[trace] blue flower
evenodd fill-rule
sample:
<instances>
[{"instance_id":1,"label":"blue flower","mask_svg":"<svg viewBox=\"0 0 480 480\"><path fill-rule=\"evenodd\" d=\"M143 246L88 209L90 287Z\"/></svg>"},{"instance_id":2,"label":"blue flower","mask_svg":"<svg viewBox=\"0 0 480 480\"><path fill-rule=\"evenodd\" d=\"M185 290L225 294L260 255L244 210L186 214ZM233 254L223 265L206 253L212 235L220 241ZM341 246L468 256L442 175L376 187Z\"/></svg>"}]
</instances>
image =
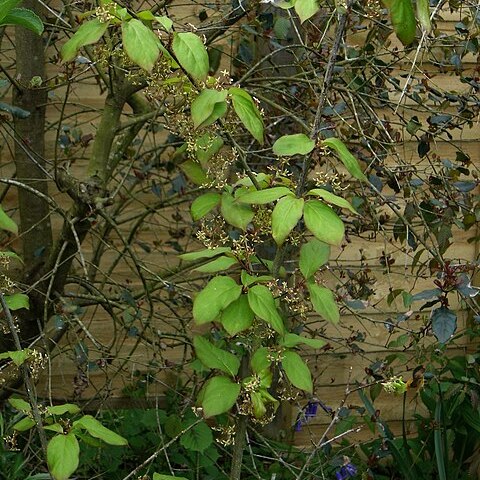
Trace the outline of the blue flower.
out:
<instances>
[{"instance_id":1,"label":"blue flower","mask_svg":"<svg viewBox=\"0 0 480 480\"><path fill-rule=\"evenodd\" d=\"M356 466L351 463L348 463L343 466L335 473L336 476L336 480L346 480L353 477L357 474L357 470Z\"/></svg>"}]
</instances>

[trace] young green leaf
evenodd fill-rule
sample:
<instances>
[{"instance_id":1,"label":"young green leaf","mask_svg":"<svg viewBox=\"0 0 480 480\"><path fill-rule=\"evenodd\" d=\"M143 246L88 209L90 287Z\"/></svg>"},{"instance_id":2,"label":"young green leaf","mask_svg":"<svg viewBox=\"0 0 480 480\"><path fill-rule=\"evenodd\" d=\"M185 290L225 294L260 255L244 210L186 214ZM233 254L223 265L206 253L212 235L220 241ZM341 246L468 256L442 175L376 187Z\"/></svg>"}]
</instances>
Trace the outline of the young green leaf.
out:
<instances>
[{"instance_id":1,"label":"young green leaf","mask_svg":"<svg viewBox=\"0 0 480 480\"><path fill-rule=\"evenodd\" d=\"M28 9L22 8L14 8L0 21L0 25L18 25L32 31L38 35L40 35L43 33L44 27L43 23L40 18L32 11Z\"/></svg>"},{"instance_id":2,"label":"young green leaf","mask_svg":"<svg viewBox=\"0 0 480 480\"><path fill-rule=\"evenodd\" d=\"M299 264L300 270L306 279L310 278L318 269L321 266L328 262L330 255L330 246L323 242L313 238L301 246Z\"/></svg>"},{"instance_id":3,"label":"young green leaf","mask_svg":"<svg viewBox=\"0 0 480 480\"><path fill-rule=\"evenodd\" d=\"M61 56L64 62L68 62L74 59L79 49L84 46L96 43L105 33L109 25L107 22L102 22L97 18L82 24L77 31L63 46L61 50Z\"/></svg>"},{"instance_id":4,"label":"young green leaf","mask_svg":"<svg viewBox=\"0 0 480 480\"><path fill-rule=\"evenodd\" d=\"M214 442L212 431L208 425L203 421L191 428L181 436L180 443L187 451L192 452L203 452ZM178 477L174 477L175 479Z\"/></svg>"},{"instance_id":5,"label":"young green leaf","mask_svg":"<svg viewBox=\"0 0 480 480\"><path fill-rule=\"evenodd\" d=\"M241 272L241 283L246 287L247 287L255 283L267 282L270 281L274 280L272 276L270 275L251 275L243 269ZM255 259L258 257L254 257Z\"/></svg>"},{"instance_id":6,"label":"young green leaf","mask_svg":"<svg viewBox=\"0 0 480 480\"><path fill-rule=\"evenodd\" d=\"M241 293L242 287L235 282L232 278L225 276L217 276L208 282L206 286L196 297L193 303L193 315L195 322L199 325L210 322L216 319L222 310L239 297Z\"/></svg>"},{"instance_id":7,"label":"young green leaf","mask_svg":"<svg viewBox=\"0 0 480 480\"><path fill-rule=\"evenodd\" d=\"M64 432L64 430L61 424L57 423L53 423L53 424L46 425L44 424L43 426L44 430L52 431L58 433L63 434Z\"/></svg>"},{"instance_id":8,"label":"young green leaf","mask_svg":"<svg viewBox=\"0 0 480 480\"><path fill-rule=\"evenodd\" d=\"M290 135L285 135L276 140L272 148L274 153L279 156L291 156L299 154L301 155L305 155L311 152L315 147L315 142L308 137L304 134L292 134Z\"/></svg>"},{"instance_id":9,"label":"young green leaf","mask_svg":"<svg viewBox=\"0 0 480 480\"><path fill-rule=\"evenodd\" d=\"M334 211L328 206L317 200L311 200L304 203L304 217L305 223L309 231L311 231L317 239L331 245L339 245L342 241L344 234L345 227L342 221Z\"/></svg>"},{"instance_id":10,"label":"young green leaf","mask_svg":"<svg viewBox=\"0 0 480 480\"><path fill-rule=\"evenodd\" d=\"M153 480L189 480L185 477L181 477L177 476L167 475L156 473L154 473L153 476Z\"/></svg>"},{"instance_id":11,"label":"young green leaf","mask_svg":"<svg viewBox=\"0 0 480 480\"><path fill-rule=\"evenodd\" d=\"M362 171L359 164L357 160L351 153L346 146L340 139L332 137L324 140L323 139L322 143L336 152L342 162L348 171L353 177L363 181L367 181L366 177Z\"/></svg>"},{"instance_id":12,"label":"young green leaf","mask_svg":"<svg viewBox=\"0 0 480 480\"><path fill-rule=\"evenodd\" d=\"M121 446L128 445L128 441L124 438L111 430L102 425L97 419L90 415L85 415L78 420L73 422L74 430L83 429L87 431L92 437L97 438L101 440L110 445Z\"/></svg>"},{"instance_id":13,"label":"young green leaf","mask_svg":"<svg viewBox=\"0 0 480 480\"><path fill-rule=\"evenodd\" d=\"M227 91L222 89L222 91L210 89L203 89L191 104L191 114L195 129L196 128L210 125L220 118L224 116L227 111L227 104L225 100L227 96Z\"/></svg>"},{"instance_id":14,"label":"young green leaf","mask_svg":"<svg viewBox=\"0 0 480 480\"><path fill-rule=\"evenodd\" d=\"M254 318L254 313L250 307L248 302L248 298L246 294L242 294L239 298L230 304L222 313L220 321L222 325L229 335L233 336L247 329L252 325Z\"/></svg>"},{"instance_id":15,"label":"young green leaf","mask_svg":"<svg viewBox=\"0 0 480 480\"><path fill-rule=\"evenodd\" d=\"M79 445L77 439L73 433L70 433L66 435L57 435L50 440L47 446L47 461L50 473L55 480L67 480L74 473L78 466L79 462Z\"/></svg>"},{"instance_id":16,"label":"young green leaf","mask_svg":"<svg viewBox=\"0 0 480 480\"><path fill-rule=\"evenodd\" d=\"M235 257L220 256L212 261L198 267L194 268L194 270L204 273L214 273L226 270L239 262Z\"/></svg>"},{"instance_id":17,"label":"young green leaf","mask_svg":"<svg viewBox=\"0 0 480 480\"><path fill-rule=\"evenodd\" d=\"M12 428L17 431L21 432L30 430L32 427L36 425L36 423L33 419L33 418L28 417L24 417L23 419L14 424Z\"/></svg>"},{"instance_id":18,"label":"young green leaf","mask_svg":"<svg viewBox=\"0 0 480 480\"><path fill-rule=\"evenodd\" d=\"M405 45L409 45L414 41L416 32L416 23L412 0L383 0L385 4L390 11L390 15L393 28L400 41Z\"/></svg>"},{"instance_id":19,"label":"young green leaf","mask_svg":"<svg viewBox=\"0 0 480 480\"><path fill-rule=\"evenodd\" d=\"M264 128L263 121L261 114L250 95L242 89L235 87L233 87L228 90L231 95L234 109L238 117L245 127L258 142L263 145Z\"/></svg>"},{"instance_id":20,"label":"young green leaf","mask_svg":"<svg viewBox=\"0 0 480 480\"><path fill-rule=\"evenodd\" d=\"M202 393L202 400L201 404L203 409L204 416L207 418L227 412L235 404L241 389L240 385L234 382L228 378L223 376L216 376L209 380L206 384Z\"/></svg>"},{"instance_id":21,"label":"young green leaf","mask_svg":"<svg viewBox=\"0 0 480 480\"><path fill-rule=\"evenodd\" d=\"M6 303L9 309L13 311L18 310L23 308L25 309L29 309L29 297L25 294L18 293L11 295L6 295L5 298ZM0 309L1 312L1 306Z\"/></svg>"},{"instance_id":22,"label":"young green leaf","mask_svg":"<svg viewBox=\"0 0 480 480\"><path fill-rule=\"evenodd\" d=\"M288 379L294 386L307 392L312 393L313 389L313 384L310 370L301 357L296 352L286 351L284 354L282 361L282 367Z\"/></svg>"},{"instance_id":23,"label":"young green leaf","mask_svg":"<svg viewBox=\"0 0 480 480\"><path fill-rule=\"evenodd\" d=\"M190 32L183 33L175 33L173 38L172 49L178 61L184 70L196 80L202 81L206 79L209 71L209 61L207 51L200 37Z\"/></svg>"},{"instance_id":24,"label":"young green leaf","mask_svg":"<svg viewBox=\"0 0 480 480\"><path fill-rule=\"evenodd\" d=\"M428 33L432 30L432 26L430 18L430 0L417 0L416 4L417 12L417 17L420 24L427 33Z\"/></svg>"},{"instance_id":25,"label":"young green leaf","mask_svg":"<svg viewBox=\"0 0 480 480\"><path fill-rule=\"evenodd\" d=\"M256 285L248 290L248 299L250 307L257 316L271 326L277 333L284 334L285 329L283 320L278 312L273 295L269 289L262 285Z\"/></svg>"},{"instance_id":26,"label":"young green leaf","mask_svg":"<svg viewBox=\"0 0 480 480\"><path fill-rule=\"evenodd\" d=\"M305 22L306 20L310 18L314 15L319 11L320 7L317 0L296 0L294 8L300 19L301 23Z\"/></svg>"},{"instance_id":27,"label":"young green leaf","mask_svg":"<svg viewBox=\"0 0 480 480\"><path fill-rule=\"evenodd\" d=\"M312 304L316 312L321 315L324 319L332 323L337 324L340 319L340 313L334 297L333 292L329 289L318 285L311 280L308 284L308 288Z\"/></svg>"},{"instance_id":28,"label":"young green leaf","mask_svg":"<svg viewBox=\"0 0 480 480\"><path fill-rule=\"evenodd\" d=\"M217 247L210 249L205 249L200 251L183 254L179 255L179 258L186 261L193 261L201 259L206 259L215 257L224 253L232 252L230 247Z\"/></svg>"},{"instance_id":29,"label":"young green leaf","mask_svg":"<svg viewBox=\"0 0 480 480\"><path fill-rule=\"evenodd\" d=\"M28 402L21 398L12 397L8 399L8 403L15 409L26 413L31 412L32 408L30 404Z\"/></svg>"},{"instance_id":30,"label":"young green leaf","mask_svg":"<svg viewBox=\"0 0 480 480\"><path fill-rule=\"evenodd\" d=\"M0 354L0 359L11 359L15 365L19 366L21 365L31 356L32 352L30 349L24 349L22 350L14 351L10 351L4 352Z\"/></svg>"},{"instance_id":31,"label":"young green leaf","mask_svg":"<svg viewBox=\"0 0 480 480\"><path fill-rule=\"evenodd\" d=\"M18 261L22 263L23 264L24 263L21 257L14 252L12 251L0 251L0 260L2 261L5 259L13 259Z\"/></svg>"},{"instance_id":32,"label":"young green leaf","mask_svg":"<svg viewBox=\"0 0 480 480\"><path fill-rule=\"evenodd\" d=\"M190 181L196 185L204 185L211 182L211 179L207 175L204 169L201 164L194 160L188 160L180 164L180 168Z\"/></svg>"},{"instance_id":33,"label":"young green leaf","mask_svg":"<svg viewBox=\"0 0 480 480\"><path fill-rule=\"evenodd\" d=\"M304 201L303 198L297 198L293 196L285 196L278 201L272 212L272 235L277 245L282 245L290 233L295 227L302 216L303 212Z\"/></svg>"},{"instance_id":34,"label":"young green leaf","mask_svg":"<svg viewBox=\"0 0 480 480\"><path fill-rule=\"evenodd\" d=\"M292 333L286 333L284 337L281 340L279 344L287 348L291 348L296 346L302 344L309 346L316 349L321 348L325 345L325 341L321 339L314 339L305 337Z\"/></svg>"},{"instance_id":35,"label":"young green leaf","mask_svg":"<svg viewBox=\"0 0 480 480\"><path fill-rule=\"evenodd\" d=\"M203 166L221 149L224 143L222 138L217 135L213 135L209 132L207 132L196 139L195 146L195 151L197 159L201 164Z\"/></svg>"},{"instance_id":36,"label":"young green leaf","mask_svg":"<svg viewBox=\"0 0 480 480\"><path fill-rule=\"evenodd\" d=\"M354 207L345 199L334 194L326 190L322 189L313 189L306 193L307 195L311 195L319 197L326 201L328 203L350 210L353 214L358 214Z\"/></svg>"},{"instance_id":37,"label":"young green leaf","mask_svg":"<svg viewBox=\"0 0 480 480\"><path fill-rule=\"evenodd\" d=\"M267 204L272 202L282 197L289 195L291 196L294 195L291 190L286 187L273 187L260 190L252 191L241 195L236 198L236 201L243 203L252 204Z\"/></svg>"},{"instance_id":38,"label":"young green leaf","mask_svg":"<svg viewBox=\"0 0 480 480\"><path fill-rule=\"evenodd\" d=\"M46 409L48 414L51 415L63 415L66 413L73 414L80 413L80 409L77 405L73 404L67 403L66 404L51 406L47 406Z\"/></svg>"},{"instance_id":39,"label":"young green leaf","mask_svg":"<svg viewBox=\"0 0 480 480\"><path fill-rule=\"evenodd\" d=\"M191 214L194 221L196 221L202 218L210 212L215 207L220 204L221 198L220 194L211 192L199 196L192 202L191 209Z\"/></svg>"},{"instance_id":40,"label":"young green leaf","mask_svg":"<svg viewBox=\"0 0 480 480\"><path fill-rule=\"evenodd\" d=\"M196 356L207 368L220 370L234 377L238 372L240 361L234 354L217 347L201 336L195 336L193 340Z\"/></svg>"},{"instance_id":41,"label":"young green leaf","mask_svg":"<svg viewBox=\"0 0 480 480\"><path fill-rule=\"evenodd\" d=\"M138 19L133 19L122 23L122 39L124 48L129 58L136 64L145 70L150 71L152 70L160 54L160 49L159 47L160 41L153 31Z\"/></svg>"},{"instance_id":42,"label":"young green leaf","mask_svg":"<svg viewBox=\"0 0 480 480\"><path fill-rule=\"evenodd\" d=\"M252 356L250 362L252 369L252 371L258 375L265 370L270 368L272 362L269 358L270 354L268 347L259 347Z\"/></svg>"},{"instance_id":43,"label":"young green leaf","mask_svg":"<svg viewBox=\"0 0 480 480\"><path fill-rule=\"evenodd\" d=\"M254 216L254 213L250 207L244 204L239 203L229 192L225 192L222 194L221 207L221 213L224 219L232 226L245 230L252 220Z\"/></svg>"},{"instance_id":44,"label":"young green leaf","mask_svg":"<svg viewBox=\"0 0 480 480\"><path fill-rule=\"evenodd\" d=\"M16 223L6 214L1 206L0 207L0 229L1 229L14 233L16 236L18 233L18 227Z\"/></svg>"}]
</instances>

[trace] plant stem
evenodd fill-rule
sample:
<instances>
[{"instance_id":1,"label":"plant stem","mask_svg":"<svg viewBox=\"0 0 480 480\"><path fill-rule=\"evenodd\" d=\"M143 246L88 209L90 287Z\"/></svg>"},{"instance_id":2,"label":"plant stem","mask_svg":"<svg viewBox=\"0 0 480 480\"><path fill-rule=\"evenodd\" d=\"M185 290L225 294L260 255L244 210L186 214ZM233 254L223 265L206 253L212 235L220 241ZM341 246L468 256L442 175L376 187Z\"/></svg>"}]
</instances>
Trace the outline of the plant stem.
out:
<instances>
[{"instance_id":1,"label":"plant stem","mask_svg":"<svg viewBox=\"0 0 480 480\"><path fill-rule=\"evenodd\" d=\"M246 416L242 415L239 415L236 424L236 429L233 453L232 458L231 470L229 480L241 480L241 475L243 460L243 455L244 449L246 445L246 438L247 424L248 420Z\"/></svg>"},{"instance_id":2,"label":"plant stem","mask_svg":"<svg viewBox=\"0 0 480 480\"><path fill-rule=\"evenodd\" d=\"M36 424L36 428L38 432L43 452L46 458L47 446L47 441L40 412L39 410L37 401L34 394L34 389L28 368L25 364L20 365L20 370L22 374L30 405L31 405L33 418ZM0 302L10 331L13 338L14 344L17 351L21 351L22 347L18 333L10 310L7 304L3 293L0 291Z\"/></svg>"}]
</instances>

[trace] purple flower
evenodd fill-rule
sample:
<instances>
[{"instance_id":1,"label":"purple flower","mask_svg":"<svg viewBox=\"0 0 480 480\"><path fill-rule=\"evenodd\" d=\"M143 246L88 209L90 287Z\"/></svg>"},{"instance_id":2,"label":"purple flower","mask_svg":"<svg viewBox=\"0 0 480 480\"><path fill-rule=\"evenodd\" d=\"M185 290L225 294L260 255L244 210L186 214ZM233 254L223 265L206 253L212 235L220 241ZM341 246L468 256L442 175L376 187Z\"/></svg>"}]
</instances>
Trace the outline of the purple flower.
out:
<instances>
[{"instance_id":1,"label":"purple flower","mask_svg":"<svg viewBox=\"0 0 480 480\"><path fill-rule=\"evenodd\" d=\"M357 470L356 466L351 463L347 463L338 470L335 474L336 476L336 480L346 480L350 478L355 476L357 474Z\"/></svg>"}]
</instances>

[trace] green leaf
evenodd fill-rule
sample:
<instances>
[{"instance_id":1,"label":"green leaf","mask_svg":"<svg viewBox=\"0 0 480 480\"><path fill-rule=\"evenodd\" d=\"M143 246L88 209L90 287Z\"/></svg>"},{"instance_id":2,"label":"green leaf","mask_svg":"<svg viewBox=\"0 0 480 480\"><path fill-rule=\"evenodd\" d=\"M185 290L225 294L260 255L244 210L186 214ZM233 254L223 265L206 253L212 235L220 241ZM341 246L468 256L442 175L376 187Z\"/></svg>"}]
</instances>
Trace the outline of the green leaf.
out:
<instances>
[{"instance_id":1,"label":"green leaf","mask_svg":"<svg viewBox=\"0 0 480 480\"><path fill-rule=\"evenodd\" d=\"M70 433L66 435L57 435L50 440L47 446L47 461L50 472L54 479L55 480L67 480L74 473L78 466L79 462L79 445L77 439L73 433Z\"/></svg>"},{"instance_id":2,"label":"green leaf","mask_svg":"<svg viewBox=\"0 0 480 480\"><path fill-rule=\"evenodd\" d=\"M13 429L20 432L27 431L29 430L36 425L36 423L33 419L29 417L25 417L13 425Z\"/></svg>"},{"instance_id":3,"label":"green leaf","mask_svg":"<svg viewBox=\"0 0 480 480\"><path fill-rule=\"evenodd\" d=\"M102 425L100 422L90 415L85 415L78 420L73 422L73 427L76 429L83 429L87 431L92 437L97 438L101 440L110 445L121 446L128 445L128 441L124 438L111 430Z\"/></svg>"},{"instance_id":4,"label":"green leaf","mask_svg":"<svg viewBox=\"0 0 480 480\"><path fill-rule=\"evenodd\" d=\"M261 276L247 274L249 273L242 269L241 274L241 283L245 286L247 287L255 283L256 283L266 282L271 281L275 279L270 275L259 275ZM256 259L257 263L258 261L257 257L253 257Z\"/></svg>"},{"instance_id":5,"label":"green leaf","mask_svg":"<svg viewBox=\"0 0 480 480\"><path fill-rule=\"evenodd\" d=\"M432 331L439 342L443 344L447 342L454 334L457 328L457 317L456 313L446 307L443 306L433 310L431 314Z\"/></svg>"},{"instance_id":6,"label":"green leaf","mask_svg":"<svg viewBox=\"0 0 480 480\"><path fill-rule=\"evenodd\" d=\"M150 29L138 19L132 19L127 22L122 22L122 36L123 46L129 58L136 64L145 70L150 71L152 70L160 54L160 47L159 49L160 40L151 29Z\"/></svg>"},{"instance_id":7,"label":"green leaf","mask_svg":"<svg viewBox=\"0 0 480 480\"><path fill-rule=\"evenodd\" d=\"M312 195L320 197L328 203L350 210L353 214L358 214L354 207L345 199L334 194L326 190L322 189L313 189L306 193L308 195Z\"/></svg>"},{"instance_id":8,"label":"green leaf","mask_svg":"<svg viewBox=\"0 0 480 480\"><path fill-rule=\"evenodd\" d=\"M76 32L63 46L61 50L61 56L64 62L68 62L74 59L79 49L84 46L96 43L105 33L109 25L107 22L103 23L98 19L93 19L93 20L83 23Z\"/></svg>"},{"instance_id":9,"label":"green leaf","mask_svg":"<svg viewBox=\"0 0 480 480\"><path fill-rule=\"evenodd\" d=\"M330 246L323 242L314 238L301 246L299 264L300 270L306 279L310 278L319 268L321 266L328 262L330 255Z\"/></svg>"},{"instance_id":10,"label":"green leaf","mask_svg":"<svg viewBox=\"0 0 480 480\"><path fill-rule=\"evenodd\" d=\"M252 371L258 375L265 370L269 369L272 362L269 358L270 354L268 347L259 347L255 352L252 357L250 362L252 369Z\"/></svg>"},{"instance_id":11,"label":"green leaf","mask_svg":"<svg viewBox=\"0 0 480 480\"><path fill-rule=\"evenodd\" d=\"M220 370L232 376L236 375L240 366L240 361L234 354L217 347L201 336L195 336L193 340L196 356L207 368Z\"/></svg>"},{"instance_id":12,"label":"green leaf","mask_svg":"<svg viewBox=\"0 0 480 480\"><path fill-rule=\"evenodd\" d=\"M205 249L200 251L183 254L179 255L179 258L186 261L193 261L201 259L213 258L224 253L231 252L231 247L217 247L210 249Z\"/></svg>"},{"instance_id":13,"label":"green leaf","mask_svg":"<svg viewBox=\"0 0 480 480\"><path fill-rule=\"evenodd\" d=\"M414 41L416 32L416 24L415 15L412 3L412 0L384 0L384 3L390 11L390 15L394 31L401 42L405 45L409 45Z\"/></svg>"},{"instance_id":14,"label":"green leaf","mask_svg":"<svg viewBox=\"0 0 480 480\"><path fill-rule=\"evenodd\" d=\"M308 284L308 288L312 304L316 312L321 315L324 319L332 323L337 324L340 319L340 313L332 291L326 287L322 287L311 281Z\"/></svg>"},{"instance_id":15,"label":"green leaf","mask_svg":"<svg viewBox=\"0 0 480 480\"><path fill-rule=\"evenodd\" d=\"M269 289L262 285L256 285L248 290L248 299L250 307L257 316L271 326L278 333L283 334L285 330L283 320L278 312L273 295Z\"/></svg>"},{"instance_id":16,"label":"green leaf","mask_svg":"<svg viewBox=\"0 0 480 480\"><path fill-rule=\"evenodd\" d=\"M296 352L288 351L284 353L282 361L282 367L288 379L294 386L307 392L312 393L313 389L313 384L310 370L301 357Z\"/></svg>"},{"instance_id":17,"label":"green leaf","mask_svg":"<svg viewBox=\"0 0 480 480\"><path fill-rule=\"evenodd\" d=\"M17 6L21 1L22 0L2 0L0 3L0 22L7 16L9 12Z\"/></svg>"},{"instance_id":18,"label":"green leaf","mask_svg":"<svg viewBox=\"0 0 480 480\"><path fill-rule=\"evenodd\" d=\"M245 230L252 220L255 214L249 206L242 204L235 200L233 196L227 192L222 193L221 208L221 213L225 220L232 226Z\"/></svg>"},{"instance_id":19,"label":"green leaf","mask_svg":"<svg viewBox=\"0 0 480 480\"><path fill-rule=\"evenodd\" d=\"M272 148L274 153L279 156L290 156L299 154L301 155L305 155L311 152L315 147L315 142L308 137L304 134L293 134L291 135L285 135L276 140Z\"/></svg>"},{"instance_id":20,"label":"green leaf","mask_svg":"<svg viewBox=\"0 0 480 480\"><path fill-rule=\"evenodd\" d=\"M173 38L172 49L178 61L184 70L196 80L202 81L206 79L209 71L209 61L207 51L201 39L196 34L189 32L184 33L175 33Z\"/></svg>"},{"instance_id":21,"label":"green leaf","mask_svg":"<svg viewBox=\"0 0 480 480\"><path fill-rule=\"evenodd\" d=\"M262 190L251 191L239 196L236 201L243 203L252 204L267 204L272 202L276 200L281 197L288 195L294 195L287 187L273 187Z\"/></svg>"},{"instance_id":22,"label":"green leaf","mask_svg":"<svg viewBox=\"0 0 480 480\"><path fill-rule=\"evenodd\" d=\"M8 399L8 403L14 408L17 410L28 413L32 410L31 404L21 398L17 398L13 397Z\"/></svg>"},{"instance_id":23,"label":"green leaf","mask_svg":"<svg viewBox=\"0 0 480 480\"><path fill-rule=\"evenodd\" d=\"M314 339L305 337L292 333L286 333L279 344L287 348L291 348L296 346L300 344L304 344L313 348L321 348L325 345L325 341L321 339Z\"/></svg>"},{"instance_id":24,"label":"green leaf","mask_svg":"<svg viewBox=\"0 0 480 480\"><path fill-rule=\"evenodd\" d=\"M63 426L58 423L54 423L50 425L43 425L44 430L52 431L58 433L63 434L64 432Z\"/></svg>"},{"instance_id":25,"label":"green leaf","mask_svg":"<svg viewBox=\"0 0 480 480\"><path fill-rule=\"evenodd\" d=\"M157 22L168 32L172 31L173 26L173 22L169 17L165 16L155 16L155 21Z\"/></svg>"},{"instance_id":26,"label":"green leaf","mask_svg":"<svg viewBox=\"0 0 480 480\"><path fill-rule=\"evenodd\" d=\"M18 233L18 227L16 223L6 214L1 206L0 207L0 229L1 229L14 233L16 236Z\"/></svg>"},{"instance_id":27,"label":"green leaf","mask_svg":"<svg viewBox=\"0 0 480 480\"><path fill-rule=\"evenodd\" d=\"M220 194L211 192L201 195L194 200L191 206L191 214L194 221L196 221L202 218L210 212L215 207L220 204L221 198Z\"/></svg>"},{"instance_id":28,"label":"green leaf","mask_svg":"<svg viewBox=\"0 0 480 480\"><path fill-rule=\"evenodd\" d=\"M302 216L303 212L304 201L303 198L298 198L291 196L285 196L278 201L272 212L272 235L277 245L282 245L290 233L295 227Z\"/></svg>"},{"instance_id":29,"label":"green leaf","mask_svg":"<svg viewBox=\"0 0 480 480\"><path fill-rule=\"evenodd\" d=\"M296 0L294 8L300 19L302 24L303 22L310 18L318 12L320 8L317 0Z\"/></svg>"},{"instance_id":30,"label":"green leaf","mask_svg":"<svg viewBox=\"0 0 480 480\"><path fill-rule=\"evenodd\" d=\"M29 297L25 294L18 293L11 295L7 295L4 297L7 305L9 309L13 311L18 310L23 308L25 309L29 309ZM1 306L0 309L1 312Z\"/></svg>"},{"instance_id":31,"label":"green leaf","mask_svg":"<svg viewBox=\"0 0 480 480\"><path fill-rule=\"evenodd\" d=\"M250 95L242 89L235 87L233 87L228 90L231 95L234 109L238 117L245 127L258 142L263 145L264 128L263 121L261 114Z\"/></svg>"},{"instance_id":32,"label":"green leaf","mask_svg":"<svg viewBox=\"0 0 480 480\"><path fill-rule=\"evenodd\" d=\"M182 477L167 475L156 473L154 473L153 476L153 480L189 480L185 477Z\"/></svg>"},{"instance_id":33,"label":"green leaf","mask_svg":"<svg viewBox=\"0 0 480 480\"><path fill-rule=\"evenodd\" d=\"M173 24L172 20L166 16L157 16L153 14L150 10L145 10L137 13L137 17L141 20L152 22L157 22L168 32L172 31Z\"/></svg>"},{"instance_id":34,"label":"green leaf","mask_svg":"<svg viewBox=\"0 0 480 480\"><path fill-rule=\"evenodd\" d=\"M195 268L194 270L204 273L214 273L226 270L238 263L238 260L233 257L221 256L206 264Z\"/></svg>"},{"instance_id":35,"label":"green leaf","mask_svg":"<svg viewBox=\"0 0 480 480\"><path fill-rule=\"evenodd\" d=\"M227 111L227 102L226 104L227 91L222 89L222 91L210 89L204 89L195 99L191 105L191 114L195 129L196 128L210 125L220 118L224 116Z\"/></svg>"},{"instance_id":36,"label":"green leaf","mask_svg":"<svg viewBox=\"0 0 480 480\"><path fill-rule=\"evenodd\" d=\"M417 13L417 17L420 24L424 30L428 33L432 30L432 26L430 18L430 0L417 0L416 3Z\"/></svg>"},{"instance_id":37,"label":"green leaf","mask_svg":"<svg viewBox=\"0 0 480 480\"><path fill-rule=\"evenodd\" d=\"M28 9L22 8L14 8L0 21L0 25L16 25L21 26L27 29L32 31L38 35L43 34L44 26L40 18L32 11Z\"/></svg>"},{"instance_id":38,"label":"green leaf","mask_svg":"<svg viewBox=\"0 0 480 480\"><path fill-rule=\"evenodd\" d=\"M74 404L67 403L62 405L50 406L46 407L47 411L49 415L62 415L66 413L73 414L79 413L81 411L79 407L78 406Z\"/></svg>"},{"instance_id":39,"label":"green leaf","mask_svg":"<svg viewBox=\"0 0 480 480\"><path fill-rule=\"evenodd\" d=\"M206 133L196 139L195 146L195 151L197 159L203 166L221 149L224 143L222 138L217 135L213 135L209 132Z\"/></svg>"},{"instance_id":40,"label":"green leaf","mask_svg":"<svg viewBox=\"0 0 480 480\"><path fill-rule=\"evenodd\" d=\"M211 179L207 175L205 171L201 165L196 161L192 160L187 160L180 165L180 168L190 181L196 185L204 185L211 182Z\"/></svg>"},{"instance_id":41,"label":"green leaf","mask_svg":"<svg viewBox=\"0 0 480 480\"><path fill-rule=\"evenodd\" d=\"M216 319L222 310L239 297L241 293L242 287L235 282L232 278L225 276L217 276L208 282L206 286L196 297L193 303L193 315L195 322L199 325L210 322Z\"/></svg>"},{"instance_id":42,"label":"green leaf","mask_svg":"<svg viewBox=\"0 0 480 480\"><path fill-rule=\"evenodd\" d=\"M24 263L21 257L16 254L15 252L11 251L0 251L0 259L2 259L2 260L6 258L17 260L23 264Z\"/></svg>"},{"instance_id":43,"label":"green leaf","mask_svg":"<svg viewBox=\"0 0 480 480\"><path fill-rule=\"evenodd\" d=\"M311 231L317 239L331 245L339 245L342 241L344 234L345 227L342 221L334 211L328 206L317 200L311 200L304 203L304 217L305 223L309 231Z\"/></svg>"},{"instance_id":44,"label":"green leaf","mask_svg":"<svg viewBox=\"0 0 480 480\"><path fill-rule=\"evenodd\" d=\"M323 139L322 143L336 152L342 162L348 171L353 177L363 181L367 181L366 177L362 171L359 164L357 160L351 153L346 146L340 139L332 137L324 140Z\"/></svg>"},{"instance_id":45,"label":"green leaf","mask_svg":"<svg viewBox=\"0 0 480 480\"><path fill-rule=\"evenodd\" d=\"M241 388L239 384L235 383L227 377L221 376L215 376L207 382L203 391L202 406L204 414L206 418L224 413L231 409L237 400Z\"/></svg>"},{"instance_id":46,"label":"green leaf","mask_svg":"<svg viewBox=\"0 0 480 480\"><path fill-rule=\"evenodd\" d=\"M233 336L247 329L252 325L255 315L249 305L247 294L242 294L239 298L230 304L222 313L220 322L229 335Z\"/></svg>"},{"instance_id":47,"label":"green leaf","mask_svg":"<svg viewBox=\"0 0 480 480\"><path fill-rule=\"evenodd\" d=\"M0 354L0 359L10 359L18 366L22 365L30 356L31 354L32 353L30 349L22 349L24 350L14 351L10 351L4 352Z\"/></svg>"},{"instance_id":48,"label":"green leaf","mask_svg":"<svg viewBox=\"0 0 480 480\"><path fill-rule=\"evenodd\" d=\"M212 432L209 426L204 422L200 422L182 435L180 439L180 443L187 451L192 452L198 452L203 453L213 442L213 437Z\"/></svg>"}]
</instances>

